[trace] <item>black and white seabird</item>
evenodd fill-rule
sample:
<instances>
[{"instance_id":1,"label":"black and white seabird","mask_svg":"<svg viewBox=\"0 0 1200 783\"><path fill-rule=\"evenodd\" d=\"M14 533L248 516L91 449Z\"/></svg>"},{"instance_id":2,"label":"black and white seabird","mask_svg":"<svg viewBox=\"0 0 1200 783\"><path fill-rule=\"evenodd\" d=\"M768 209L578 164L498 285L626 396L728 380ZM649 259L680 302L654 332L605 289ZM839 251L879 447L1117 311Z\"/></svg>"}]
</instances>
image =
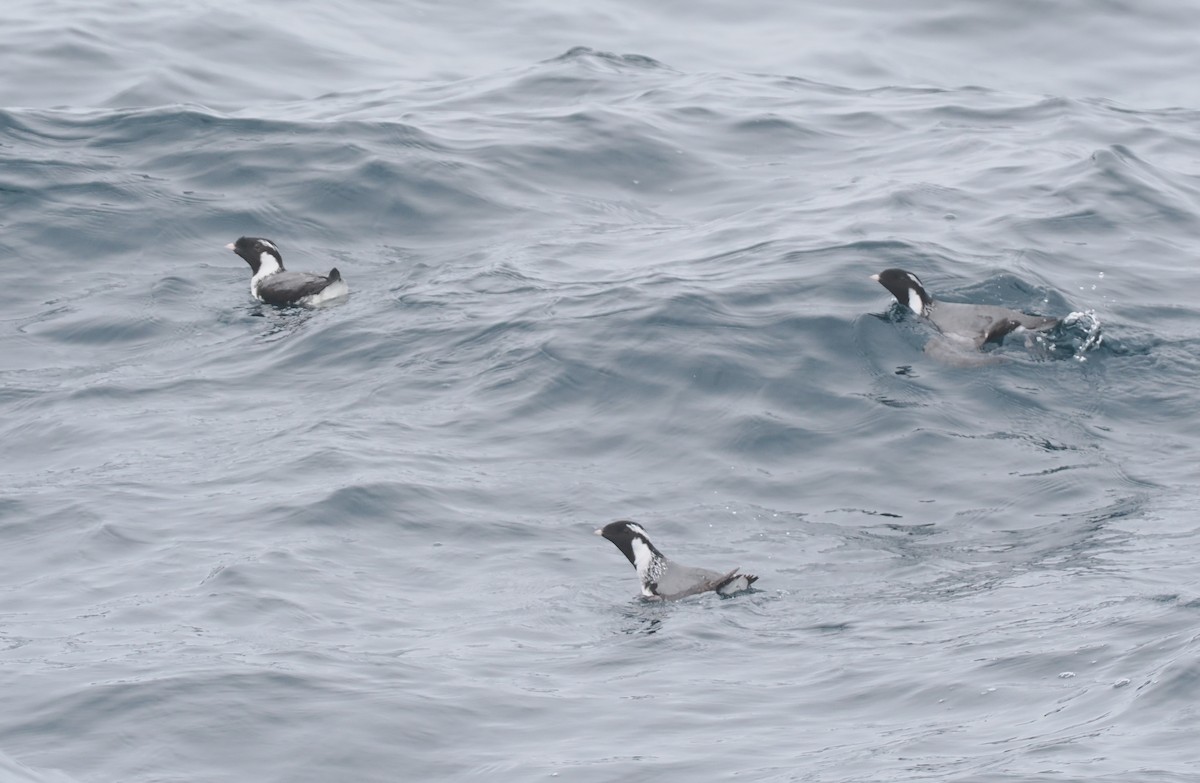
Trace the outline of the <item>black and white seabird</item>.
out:
<instances>
[{"instance_id":1,"label":"black and white seabird","mask_svg":"<svg viewBox=\"0 0 1200 783\"><path fill-rule=\"evenodd\" d=\"M654 600L674 600L701 593L712 591L724 596L748 589L759 577L742 573L737 569L724 573L706 569L681 565L666 558L650 541L644 529L634 522L622 520L610 523L594 533L611 541L636 568L643 597Z\"/></svg>"},{"instance_id":2,"label":"black and white seabird","mask_svg":"<svg viewBox=\"0 0 1200 783\"><path fill-rule=\"evenodd\" d=\"M247 262L252 270L250 289L253 296L264 303L275 305L315 305L347 295L348 287L335 267L326 276L305 272L294 272L285 270L279 249L270 240L252 237L241 237L234 243L228 244L225 248L234 252Z\"/></svg>"},{"instance_id":3,"label":"black and white seabird","mask_svg":"<svg viewBox=\"0 0 1200 783\"><path fill-rule=\"evenodd\" d=\"M1032 315L994 305L963 304L937 301L927 291L915 275L902 269L890 268L870 277L892 293L898 302L908 307L917 315L929 323L942 335L955 343L980 349L989 342L999 342L1008 334L1018 330L1045 331L1052 329L1060 323L1059 319L1045 316Z\"/></svg>"}]
</instances>

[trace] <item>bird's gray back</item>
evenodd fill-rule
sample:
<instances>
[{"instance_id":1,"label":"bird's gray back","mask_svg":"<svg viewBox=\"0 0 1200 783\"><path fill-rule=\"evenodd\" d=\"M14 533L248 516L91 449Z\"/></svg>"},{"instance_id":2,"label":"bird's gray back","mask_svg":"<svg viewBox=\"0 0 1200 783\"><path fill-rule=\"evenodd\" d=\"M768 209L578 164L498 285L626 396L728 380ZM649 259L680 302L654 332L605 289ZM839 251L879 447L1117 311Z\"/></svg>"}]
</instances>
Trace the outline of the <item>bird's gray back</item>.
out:
<instances>
[{"instance_id":1,"label":"bird's gray back","mask_svg":"<svg viewBox=\"0 0 1200 783\"><path fill-rule=\"evenodd\" d=\"M260 293L267 293L297 297L318 293L329 284L328 277L306 272L282 271L264 278L259 286Z\"/></svg>"},{"instance_id":2,"label":"bird's gray back","mask_svg":"<svg viewBox=\"0 0 1200 783\"><path fill-rule=\"evenodd\" d=\"M727 574L708 569L682 565L673 561L667 560L665 567L657 582L657 591L660 595L669 596L689 593L699 587L712 584L724 578Z\"/></svg>"},{"instance_id":3,"label":"bird's gray back","mask_svg":"<svg viewBox=\"0 0 1200 783\"><path fill-rule=\"evenodd\" d=\"M1050 328L1058 322L1055 318L1031 315L995 305L973 305L943 302L939 301L931 309L928 320L943 333L949 336L970 339L977 347L986 342L997 340L1019 327L1032 330L1042 330Z\"/></svg>"}]
</instances>

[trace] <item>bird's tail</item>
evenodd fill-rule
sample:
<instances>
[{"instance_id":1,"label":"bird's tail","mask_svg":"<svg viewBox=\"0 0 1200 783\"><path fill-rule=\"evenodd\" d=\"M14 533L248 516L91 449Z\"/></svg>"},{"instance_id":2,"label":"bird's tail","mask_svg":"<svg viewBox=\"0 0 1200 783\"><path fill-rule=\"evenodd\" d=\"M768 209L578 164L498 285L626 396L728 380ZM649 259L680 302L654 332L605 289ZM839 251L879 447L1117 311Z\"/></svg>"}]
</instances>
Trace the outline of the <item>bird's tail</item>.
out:
<instances>
[{"instance_id":1,"label":"bird's tail","mask_svg":"<svg viewBox=\"0 0 1200 783\"><path fill-rule=\"evenodd\" d=\"M759 579L756 575L745 574L739 573L736 568L718 580L714 589L721 595L729 595L744 590L748 590L752 584Z\"/></svg>"}]
</instances>

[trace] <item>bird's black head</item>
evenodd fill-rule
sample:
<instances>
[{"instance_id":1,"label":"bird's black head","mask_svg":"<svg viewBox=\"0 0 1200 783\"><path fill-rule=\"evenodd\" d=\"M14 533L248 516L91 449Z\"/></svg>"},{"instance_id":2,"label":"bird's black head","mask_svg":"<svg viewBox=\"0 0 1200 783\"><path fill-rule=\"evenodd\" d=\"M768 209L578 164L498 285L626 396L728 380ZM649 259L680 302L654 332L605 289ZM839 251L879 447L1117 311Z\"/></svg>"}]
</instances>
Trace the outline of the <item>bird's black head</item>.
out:
<instances>
[{"instance_id":1,"label":"bird's black head","mask_svg":"<svg viewBox=\"0 0 1200 783\"><path fill-rule=\"evenodd\" d=\"M277 265L278 269L273 271L284 271L281 253L272 241L266 239L253 237L241 237L237 241L226 246L246 261L252 269L252 274L258 274L264 262L264 253L267 257L264 263Z\"/></svg>"},{"instance_id":2,"label":"bird's black head","mask_svg":"<svg viewBox=\"0 0 1200 783\"><path fill-rule=\"evenodd\" d=\"M927 315L927 309L932 303L932 299L916 276L912 273L902 269L889 268L872 277L889 291L900 303L909 307L918 315Z\"/></svg>"},{"instance_id":3,"label":"bird's black head","mask_svg":"<svg viewBox=\"0 0 1200 783\"><path fill-rule=\"evenodd\" d=\"M595 535L600 535L612 542L627 558L636 568L637 564L633 543L636 539L644 542L651 552L660 557L662 556L649 540L645 531L640 525L628 520L621 520L610 523L602 528L595 531Z\"/></svg>"}]
</instances>

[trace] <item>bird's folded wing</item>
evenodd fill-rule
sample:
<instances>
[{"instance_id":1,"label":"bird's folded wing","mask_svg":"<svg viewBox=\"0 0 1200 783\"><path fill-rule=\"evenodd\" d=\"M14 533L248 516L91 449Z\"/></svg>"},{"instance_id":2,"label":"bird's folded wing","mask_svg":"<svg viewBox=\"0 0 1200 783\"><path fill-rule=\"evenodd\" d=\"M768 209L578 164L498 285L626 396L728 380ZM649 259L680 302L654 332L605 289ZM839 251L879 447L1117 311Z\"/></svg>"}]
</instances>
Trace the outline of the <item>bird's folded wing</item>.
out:
<instances>
[{"instance_id":1,"label":"bird's folded wing","mask_svg":"<svg viewBox=\"0 0 1200 783\"><path fill-rule=\"evenodd\" d=\"M698 583L682 591L668 595L659 596L665 600L677 600L688 596L716 590L723 586L739 575L739 569L735 569L725 574Z\"/></svg>"}]
</instances>

